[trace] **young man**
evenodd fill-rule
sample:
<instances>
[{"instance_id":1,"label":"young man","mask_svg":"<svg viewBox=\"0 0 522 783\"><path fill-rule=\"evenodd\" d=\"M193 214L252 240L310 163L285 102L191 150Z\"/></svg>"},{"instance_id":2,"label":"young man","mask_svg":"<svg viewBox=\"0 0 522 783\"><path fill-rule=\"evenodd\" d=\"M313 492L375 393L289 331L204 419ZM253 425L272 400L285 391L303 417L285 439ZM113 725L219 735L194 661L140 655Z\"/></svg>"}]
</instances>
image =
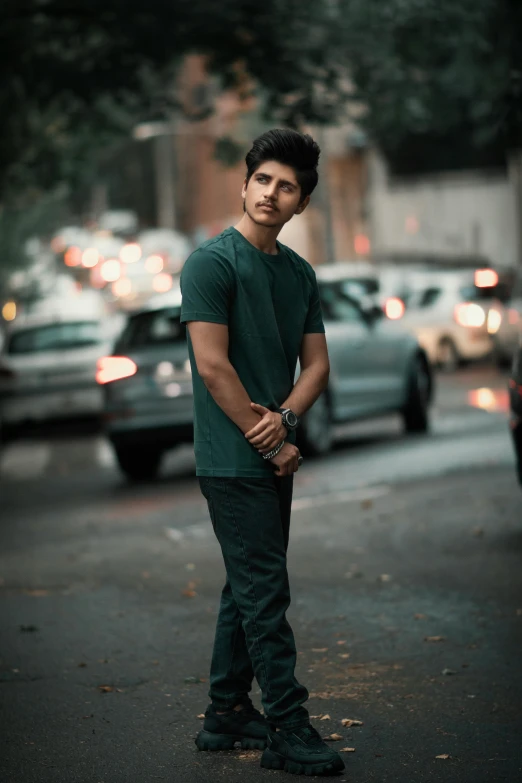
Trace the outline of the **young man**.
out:
<instances>
[{"instance_id":1,"label":"young man","mask_svg":"<svg viewBox=\"0 0 522 783\"><path fill-rule=\"evenodd\" d=\"M293 251L276 241L284 224L305 210L318 180L319 147L310 136L290 130L272 130L257 138L246 157L247 173L243 186L244 215L237 225L203 244L187 261L182 272L182 321L188 324L188 341L193 376L197 475L224 558L227 576L221 599L210 674L210 705L195 745L202 750L231 749L238 740L243 748L264 748L261 766L301 774L328 774L345 768L340 756L327 746L311 725L304 705L309 693L295 678L296 649L293 634L285 616L290 600L286 560L289 532L293 476L302 461L294 440L298 419L309 409L328 384L329 362L314 269ZM265 719L253 706L249 696L254 675L261 688ZM297 358L302 372L294 386Z\"/></svg>"}]
</instances>

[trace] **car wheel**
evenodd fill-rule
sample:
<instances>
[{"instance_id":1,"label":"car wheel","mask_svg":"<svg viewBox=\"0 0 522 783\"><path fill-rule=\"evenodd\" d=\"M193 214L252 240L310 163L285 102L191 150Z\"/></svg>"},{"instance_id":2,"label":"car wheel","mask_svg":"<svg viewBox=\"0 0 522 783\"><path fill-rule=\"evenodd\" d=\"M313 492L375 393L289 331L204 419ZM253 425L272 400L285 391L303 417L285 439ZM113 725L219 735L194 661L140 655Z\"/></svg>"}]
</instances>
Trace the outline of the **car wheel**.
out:
<instances>
[{"instance_id":1,"label":"car wheel","mask_svg":"<svg viewBox=\"0 0 522 783\"><path fill-rule=\"evenodd\" d=\"M298 432L298 445L300 450L304 456L317 456L325 454L331 450L333 443L333 431L331 417L330 403L327 394L323 392L312 407L305 415L302 420L300 428Z\"/></svg>"},{"instance_id":2,"label":"car wheel","mask_svg":"<svg viewBox=\"0 0 522 783\"><path fill-rule=\"evenodd\" d=\"M437 366L444 372L452 372L458 369L461 359L455 344L451 338L445 337L440 340L437 351Z\"/></svg>"},{"instance_id":3,"label":"car wheel","mask_svg":"<svg viewBox=\"0 0 522 783\"><path fill-rule=\"evenodd\" d=\"M418 356L412 366L408 386L408 396L406 404L403 410L403 418L405 431L409 433L426 433L429 429L429 408L431 396L431 379L429 370L425 360L422 356Z\"/></svg>"},{"instance_id":4,"label":"car wheel","mask_svg":"<svg viewBox=\"0 0 522 783\"><path fill-rule=\"evenodd\" d=\"M132 481L140 481L153 479L157 475L159 468L163 451L156 449L137 447L114 446L115 455L120 468L125 475Z\"/></svg>"}]
</instances>

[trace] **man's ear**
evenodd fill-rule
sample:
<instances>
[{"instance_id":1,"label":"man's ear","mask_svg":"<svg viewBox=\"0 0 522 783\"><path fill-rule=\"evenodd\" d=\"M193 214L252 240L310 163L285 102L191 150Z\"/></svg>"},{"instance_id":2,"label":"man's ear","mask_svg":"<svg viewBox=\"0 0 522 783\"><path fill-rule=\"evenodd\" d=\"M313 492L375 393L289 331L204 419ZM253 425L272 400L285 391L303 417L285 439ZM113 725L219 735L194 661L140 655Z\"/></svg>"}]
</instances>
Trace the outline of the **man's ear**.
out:
<instances>
[{"instance_id":1,"label":"man's ear","mask_svg":"<svg viewBox=\"0 0 522 783\"><path fill-rule=\"evenodd\" d=\"M246 195L246 193L248 182L246 178L243 182L242 189L242 198L245 199Z\"/></svg>"},{"instance_id":2,"label":"man's ear","mask_svg":"<svg viewBox=\"0 0 522 783\"><path fill-rule=\"evenodd\" d=\"M305 198L298 206L296 210L295 214L299 215L300 214L304 211L310 202L310 197L309 195L305 197Z\"/></svg>"}]
</instances>

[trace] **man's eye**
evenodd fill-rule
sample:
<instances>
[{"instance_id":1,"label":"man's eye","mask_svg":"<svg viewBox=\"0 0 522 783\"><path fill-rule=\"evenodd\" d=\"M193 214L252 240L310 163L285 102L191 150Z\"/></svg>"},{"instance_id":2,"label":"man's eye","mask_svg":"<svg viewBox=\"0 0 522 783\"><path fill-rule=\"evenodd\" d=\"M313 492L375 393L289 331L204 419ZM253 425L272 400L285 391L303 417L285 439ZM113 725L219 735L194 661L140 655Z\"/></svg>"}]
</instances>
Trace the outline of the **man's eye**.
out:
<instances>
[{"instance_id":1,"label":"man's eye","mask_svg":"<svg viewBox=\"0 0 522 783\"><path fill-rule=\"evenodd\" d=\"M257 178L258 182L266 181L266 177L259 177Z\"/></svg>"}]
</instances>

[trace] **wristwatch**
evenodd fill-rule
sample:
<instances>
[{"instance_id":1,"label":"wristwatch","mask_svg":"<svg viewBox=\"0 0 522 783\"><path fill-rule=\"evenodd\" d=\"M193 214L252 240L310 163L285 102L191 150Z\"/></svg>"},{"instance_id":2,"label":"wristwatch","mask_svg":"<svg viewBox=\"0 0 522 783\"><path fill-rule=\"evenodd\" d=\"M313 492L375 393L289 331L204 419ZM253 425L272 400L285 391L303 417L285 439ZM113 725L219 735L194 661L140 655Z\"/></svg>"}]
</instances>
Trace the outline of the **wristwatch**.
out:
<instances>
[{"instance_id":1,"label":"wristwatch","mask_svg":"<svg viewBox=\"0 0 522 783\"><path fill-rule=\"evenodd\" d=\"M289 408L284 409L279 407L278 412L281 413L282 419L282 423L286 428L290 432L295 431L297 429L299 422L297 415Z\"/></svg>"}]
</instances>

